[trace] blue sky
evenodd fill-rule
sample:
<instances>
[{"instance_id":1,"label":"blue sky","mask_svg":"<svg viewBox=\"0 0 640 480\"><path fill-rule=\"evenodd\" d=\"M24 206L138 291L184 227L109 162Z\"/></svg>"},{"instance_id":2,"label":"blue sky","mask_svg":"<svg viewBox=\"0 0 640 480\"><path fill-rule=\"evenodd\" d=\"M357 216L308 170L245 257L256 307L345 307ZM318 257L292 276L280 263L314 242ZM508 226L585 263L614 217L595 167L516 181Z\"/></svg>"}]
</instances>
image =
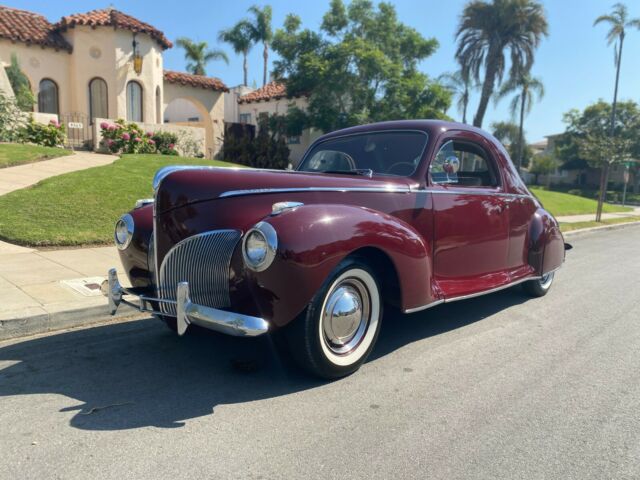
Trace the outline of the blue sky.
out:
<instances>
[{"instance_id":1,"label":"blue sky","mask_svg":"<svg viewBox=\"0 0 640 480\"><path fill-rule=\"evenodd\" d=\"M611 101L614 79L613 51L605 42L606 29L604 25L592 27L594 19L599 15L608 12L615 0L543 0L550 26L550 35L539 48L533 73L544 81L546 92L544 99L534 107L525 124L529 141L538 141L545 135L563 131L562 114L572 108L582 108L600 98ZM185 36L217 45L217 35L220 30L230 26L245 15L249 5L266 3L260 0L185 0L181 2L153 0L66 0L62 2L47 0L5 0L4 4L41 13L54 22L64 15L112 6L155 26L173 41L176 37ZM465 0L392 0L401 21L415 28L426 36L436 38L441 45L435 54L421 64L423 72L435 77L444 72L455 70L454 54L455 48L454 31ZM640 31L631 31L625 41L620 93L622 99L640 100ZM272 5L274 13L274 27L280 27L287 13L297 13L302 19L303 25L317 30L330 0L296 1L274 0L267 3ZM230 54L230 65L217 62L208 65L208 74L220 77L229 87L242 82L242 58L235 57L227 45L219 45ZM249 58L249 82L260 83L262 65L261 48L255 47ZM491 102L484 125L486 129L492 121L510 119L506 100L496 106ZM183 71L185 63L182 50L174 48L165 52L165 68ZM631 15L640 18L640 0L627 0ZM476 95L471 101L471 112L475 111L478 99ZM459 113L453 109L448 113L459 120Z\"/></svg>"}]
</instances>

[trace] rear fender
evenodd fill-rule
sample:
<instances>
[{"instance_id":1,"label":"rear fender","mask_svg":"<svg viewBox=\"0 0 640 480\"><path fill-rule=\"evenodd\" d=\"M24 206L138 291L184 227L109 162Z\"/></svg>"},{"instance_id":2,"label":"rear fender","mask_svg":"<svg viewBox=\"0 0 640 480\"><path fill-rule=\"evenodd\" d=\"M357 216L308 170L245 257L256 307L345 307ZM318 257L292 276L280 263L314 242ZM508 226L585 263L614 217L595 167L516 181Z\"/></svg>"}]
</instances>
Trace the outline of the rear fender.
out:
<instances>
[{"instance_id":1,"label":"rear fender","mask_svg":"<svg viewBox=\"0 0 640 480\"><path fill-rule=\"evenodd\" d=\"M365 255L375 250L388 258L395 270L400 292L400 302L403 309L409 309L428 304L432 299L430 257L431 249L423 237L407 224L389 215L363 207L327 204L315 204L300 207L269 217L264 220L272 225L278 234L277 254L271 266L262 272L245 271L251 279L248 283L261 314L277 326L283 326L302 312L335 267L346 257L353 253Z\"/></svg>"},{"instance_id":2,"label":"rear fender","mask_svg":"<svg viewBox=\"0 0 640 480\"><path fill-rule=\"evenodd\" d=\"M529 236L530 242L528 260L537 275L542 275L548 272L555 270L561 266L564 261L565 253L564 239L560 231L558 223L552 215L544 209L541 208L537 210L532 219L529 230Z\"/></svg>"}]
</instances>

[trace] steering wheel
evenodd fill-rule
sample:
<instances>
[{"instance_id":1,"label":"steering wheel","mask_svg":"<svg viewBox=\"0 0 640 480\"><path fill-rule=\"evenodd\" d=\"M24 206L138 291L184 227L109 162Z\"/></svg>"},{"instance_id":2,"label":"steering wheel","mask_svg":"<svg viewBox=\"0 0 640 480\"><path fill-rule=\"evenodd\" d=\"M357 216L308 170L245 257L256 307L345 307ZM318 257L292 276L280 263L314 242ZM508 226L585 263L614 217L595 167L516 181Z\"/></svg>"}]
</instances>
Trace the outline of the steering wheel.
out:
<instances>
[{"instance_id":1,"label":"steering wheel","mask_svg":"<svg viewBox=\"0 0 640 480\"><path fill-rule=\"evenodd\" d=\"M393 164L387 169L385 173L402 176L406 176L411 175L414 171L416 167L414 163L410 162L399 162L394 164Z\"/></svg>"}]
</instances>

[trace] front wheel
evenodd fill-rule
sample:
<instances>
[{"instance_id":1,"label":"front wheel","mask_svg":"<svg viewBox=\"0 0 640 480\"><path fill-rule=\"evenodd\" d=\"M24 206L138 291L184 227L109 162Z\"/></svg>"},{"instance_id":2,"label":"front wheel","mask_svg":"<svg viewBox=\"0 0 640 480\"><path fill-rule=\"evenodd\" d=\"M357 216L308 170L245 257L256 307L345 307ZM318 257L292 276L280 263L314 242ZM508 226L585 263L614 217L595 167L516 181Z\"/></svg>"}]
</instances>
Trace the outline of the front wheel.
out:
<instances>
[{"instance_id":1,"label":"front wheel","mask_svg":"<svg viewBox=\"0 0 640 480\"><path fill-rule=\"evenodd\" d=\"M293 356L302 367L314 374L327 379L334 379L348 375L356 371L366 360L373 348L380 330L382 315L382 305L379 287L373 272L364 262L354 259L347 259L338 266L325 282L304 311L286 330L288 346Z\"/></svg>"},{"instance_id":2,"label":"front wheel","mask_svg":"<svg viewBox=\"0 0 640 480\"><path fill-rule=\"evenodd\" d=\"M523 288L525 292L529 295L533 297L541 297L547 294L553 282L554 278L554 272L551 272L544 275L538 279L528 281L523 283Z\"/></svg>"}]
</instances>

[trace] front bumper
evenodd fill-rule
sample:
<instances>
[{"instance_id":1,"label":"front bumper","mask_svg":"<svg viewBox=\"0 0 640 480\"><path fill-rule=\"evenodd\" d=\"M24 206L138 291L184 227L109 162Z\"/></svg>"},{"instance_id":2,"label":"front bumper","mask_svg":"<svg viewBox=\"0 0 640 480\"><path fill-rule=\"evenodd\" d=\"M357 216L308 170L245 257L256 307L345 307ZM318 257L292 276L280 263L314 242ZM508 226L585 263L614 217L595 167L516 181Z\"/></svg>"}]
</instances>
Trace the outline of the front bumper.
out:
<instances>
[{"instance_id":1,"label":"front bumper","mask_svg":"<svg viewBox=\"0 0 640 480\"><path fill-rule=\"evenodd\" d=\"M158 311L153 308L153 303L168 303L176 306L176 316L177 334L183 335L191 323L208 329L235 336L257 336L267 332L269 325L267 321L261 318L221 310L193 303L189 298L189 282L180 282L177 286L177 301L151 297L144 294L141 289L133 288L125 288L120 285L115 268L108 271L108 279L102 291L108 298L110 313L115 314L119 305L123 303L137 309L142 312L149 312L156 315L171 316L164 312ZM135 304L124 298L126 295L138 297L139 304Z\"/></svg>"}]
</instances>

